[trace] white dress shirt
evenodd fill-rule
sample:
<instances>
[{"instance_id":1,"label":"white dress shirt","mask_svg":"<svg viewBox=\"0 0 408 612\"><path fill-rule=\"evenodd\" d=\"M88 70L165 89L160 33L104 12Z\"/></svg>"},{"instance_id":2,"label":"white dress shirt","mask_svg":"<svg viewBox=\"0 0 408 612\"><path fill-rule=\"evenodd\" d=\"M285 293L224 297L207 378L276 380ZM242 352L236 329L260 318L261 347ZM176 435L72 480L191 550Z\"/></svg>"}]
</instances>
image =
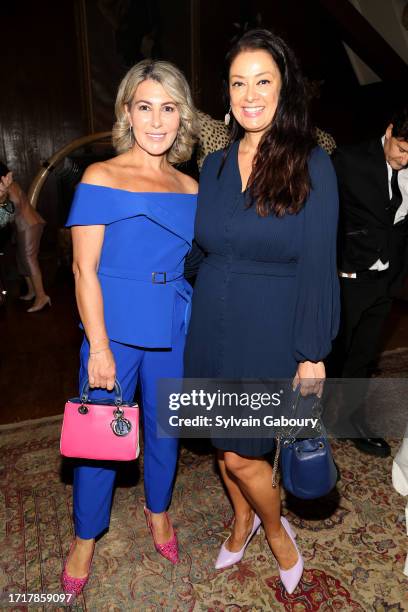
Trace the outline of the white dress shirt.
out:
<instances>
[{"instance_id":1,"label":"white dress shirt","mask_svg":"<svg viewBox=\"0 0 408 612\"><path fill-rule=\"evenodd\" d=\"M394 221L394 225L404 219L408 211L408 169L398 171L398 183L402 196L402 202L395 214ZM390 266L388 261L384 263L379 258L370 268L370 270L374 270L381 271L385 270ZM392 179L392 168L388 162L386 162L388 177L388 187L390 199L392 198L391 177ZM383 136L381 140L383 148L384 146L385 136Z\"/></svg>"}]
</instances>

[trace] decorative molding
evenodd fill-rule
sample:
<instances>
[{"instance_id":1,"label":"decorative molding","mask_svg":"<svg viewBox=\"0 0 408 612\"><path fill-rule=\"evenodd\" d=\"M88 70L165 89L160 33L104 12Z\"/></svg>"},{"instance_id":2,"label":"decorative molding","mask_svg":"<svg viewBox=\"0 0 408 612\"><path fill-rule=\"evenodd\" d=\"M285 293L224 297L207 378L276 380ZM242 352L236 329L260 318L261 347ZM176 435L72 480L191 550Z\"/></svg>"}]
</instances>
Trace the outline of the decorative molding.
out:
<instances>
[{"instance_id":1,"label":"decorative molding","mask_svg":"<svg viewBox=\"0 0 408 612\"><path fill-rule=\"evenodd\" d=\"M378 32L349 0L319 0L319 2L327 11L336 25L342 39L383 81L407 82L408 74L408 65L386 40ZM357 0L356 5L361 3Z\"/></svg>"}]
</instances>

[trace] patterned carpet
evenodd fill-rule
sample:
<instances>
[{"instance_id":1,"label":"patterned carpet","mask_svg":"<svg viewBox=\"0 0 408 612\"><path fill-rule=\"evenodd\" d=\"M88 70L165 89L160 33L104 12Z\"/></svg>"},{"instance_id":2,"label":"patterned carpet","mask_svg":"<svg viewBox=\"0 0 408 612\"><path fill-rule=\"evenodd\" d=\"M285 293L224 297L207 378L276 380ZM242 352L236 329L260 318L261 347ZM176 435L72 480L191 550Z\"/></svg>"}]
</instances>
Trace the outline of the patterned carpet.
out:
<instances>
[{"instance_id":1,"label":"patterned carpet","mask_svg":"<svg viewBox=\"0 0 408 612\"><path fill-rule=\"evenodd\" d=\"M113 505L110 531L98 542L92 576L84 595L79 598L74 609L95 611L198 612L332 611L341 610L388 612L408 610L408 579L401 573L408 545L404 522L405 500L394 491L391 485L391 459L380 460L359 453L350 442L334 442L333 448L342 476L336 491L319 503L284 499L283 510L296 529L306 568L300 585L292 596L288 596L283 588L262 531L250 544L243 562L221 572L213 570L213 563L220 545L228 533L231 511L213 467L212 454L205 449L182 449L171 514L178 532L181 549L181 563L174 567L155 553L143 519L143 488L136 464L129 464L120 475ZM0 592L60 592L59 574L72 537L71 508L72 465L68 461L61 462L58 450L60 421L54 418L0 428ZM16 610L34 609L19 605ZM398 449L395 441L392 453Z\"/></svg>"}]
</instances>

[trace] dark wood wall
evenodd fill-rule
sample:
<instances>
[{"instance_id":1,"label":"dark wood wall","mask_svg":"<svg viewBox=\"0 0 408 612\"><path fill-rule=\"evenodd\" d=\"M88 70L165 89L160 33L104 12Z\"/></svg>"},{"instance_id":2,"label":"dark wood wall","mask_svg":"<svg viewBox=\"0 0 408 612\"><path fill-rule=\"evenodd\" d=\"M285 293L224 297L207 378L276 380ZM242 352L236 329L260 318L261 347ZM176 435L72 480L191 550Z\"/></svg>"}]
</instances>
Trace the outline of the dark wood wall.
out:
<instances>
[{"instance_id":1,"label":"dark wood wall","mask_svg":"<svg viewBox=\"0 0 408 612\"><path fill-rule=\"evenodd\" d=\"M43 0L39 3L28 0L12 1L2 2L2 22L8 25L2 29L2 68L0 106L0 157L13 171L16 178L26 191L44 161L59 149L74 139L92 132L110 130L114 119L114 102L119 82L131 65L142 58L140 50L142 36L152 27L157 40L157 52L162 57L174 62L183 69L188 79L191 79L191 25L190 0L176 0L172 3L162 0L134 0L111 2L104 0ZM45 236L45 245L56 243L58 226L62 221L57 209L58 191L58 177L52 172L41 190L38 207L48 223Z\"/></svg>"},{"instance_id":2,"label":"dark wood wall","mask_svg":"<svg viewBox=\"0 0 408 612\"><path fill-rule=\"evenodd\" d=\"M339 142L357 140L371 131L380 130L387 111L402 88L384 83L376 87L359 88L342 43L342 34L324 8L321 0L223 0L216 3L205 0L117 0L44 0L40 1L2 1L2 22L8 25L2 28L2 68L0 106L0 156L12 169L24 188L28 188L42 161L68 142L91 131L110 130L114 118L113 105L118 83L129 67L142 57L140 51L142 36L151 29L155 38L155 53L180 65L192 83L198 107L216 117L223 117L225 109L221 91L221 73L225 52L238 27L259 25L272 29L285 38L296 51L307 78L321 83L320 98L314 99L313 108L316 123L333 134ZM48 233L57 225L56 198L56 177L50 175L41 194L39 207L48 221Z\"/></svg>"},{"instance_id":3,"label":"dark wood wall","mask_svg":"<svg viewBox=\"0 0 408 612\"><path fill-rule=\"evenodd\" d=\"M321 83L320 98L314 99L313 108L317 123L340 137L353 134L352 115L356 108L349 107L350 93L359 87L340 36L319 0L223 0L217 3L200 0L174 0L170 3L166 0L128 0L123 11L113 10L116 4L87 0L84 4L86 13L92 106L92 124L95 130L109 129L113 120L113 104L119 80L130 66L141 58L140 48L142 36L151 29L155 37L154 55L175 62L185 73L192 85L196 102L199 108L218 118L223 117L226 111L222 93L222 72L225 53L234 37L244 28L259 26L271 29L288 41L297 54L305 74L311 80Z\"/></svg>"},{"instance_id":4,"label":"dark wood wall","mask_svg":"<svg viewBox=\"0 0 408 612\"><path fill-rule=\"evenodd\" d=\"M1 55L2 59L0 109L0 157L13 171L17 180L27 190L42 161L71 140L83 134L84 128L81 95L79 61L75 19L75 2L71 0L42 0L41 2L21 1L1 2L1 17L2 27L1 42ZM49 223L49 229L55 226L56 213L55 209L56 191L55 183L52 177L47 181L41 197L39 208Z\"/></svg>"},{"instance_id":5,"label":"dark wood wall","mask_svg":"<svg viewBox=\"0 0 408 612\"><path fill-rule=\"evenodd\" d=\"M87 53L89 61L89 88L90 104L88 108L90 115L88 122L94 132L111 129L114 118L114 105L116 94L120 81L130 67L143 58L143 37L151 31L154 42L152 47L153 57L165 59L174 63L183 70L189 81L191 76L191 0L176 0L172 2L165 0L130 0L116 3L92 0L78 0L83 10L83 21L80 28L86 27ZM122 9L118 10L120 4Z\"/></svg>"}]
</instances>

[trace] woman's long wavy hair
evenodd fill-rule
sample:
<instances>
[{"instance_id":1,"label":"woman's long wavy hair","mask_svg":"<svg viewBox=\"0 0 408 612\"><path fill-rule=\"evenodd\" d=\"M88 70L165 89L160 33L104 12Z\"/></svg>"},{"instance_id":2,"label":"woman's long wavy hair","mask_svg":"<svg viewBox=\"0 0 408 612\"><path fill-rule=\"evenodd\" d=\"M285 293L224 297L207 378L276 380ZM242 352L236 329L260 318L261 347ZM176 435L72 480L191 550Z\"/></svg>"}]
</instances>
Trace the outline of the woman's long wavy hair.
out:
<instances>
[{"instance_id":1,"label":"woman's long wavy hair","mask_svg":"<svg viewBox=\"0 0 408 612\"><path fill-rule=\"evenodd\" d=\"M182 72L173 64L167 61L146 59L139 62L129 70L119 85L115 106L116 121L112 130L112 141L117 153L123 153L133 146L134 140L129 138L129 121L126 114L126 106L130 108L138 85L144 81L150 79L160 83L176 104L180 115L180 123L176 139L167 153L167 158L170 164L182 163L190 159L197 136L197 123L196 112L188 83Z\"/></svg>"},{"instance_id":2,"label":"woman's long wavy hair","mask_svg":"<svg viewBox=\"0 0 408 612\"><path fill-rule=\"evenodd\" d=\"M252 171L248 183L250 198L250 207L255 201L257 213L261 216L266 216L271 213L281 217L287 214L296 214L301 210L310 192L311 182L308 167L308 159L312 150L316 143L309 115L304 81L296 58L293 52L283 40L266 29L253 29L245 33L232 47L226 57L226 71L224 81L226 97L229 101L229 73L232 62L242 51L265 50L270 54L278 67L281 77L281 87L278 104L271 126L263 136L254 159ZM232 115L231 136L231 144L244 136L244 130Z\"/></svg>"}]
</instances>

